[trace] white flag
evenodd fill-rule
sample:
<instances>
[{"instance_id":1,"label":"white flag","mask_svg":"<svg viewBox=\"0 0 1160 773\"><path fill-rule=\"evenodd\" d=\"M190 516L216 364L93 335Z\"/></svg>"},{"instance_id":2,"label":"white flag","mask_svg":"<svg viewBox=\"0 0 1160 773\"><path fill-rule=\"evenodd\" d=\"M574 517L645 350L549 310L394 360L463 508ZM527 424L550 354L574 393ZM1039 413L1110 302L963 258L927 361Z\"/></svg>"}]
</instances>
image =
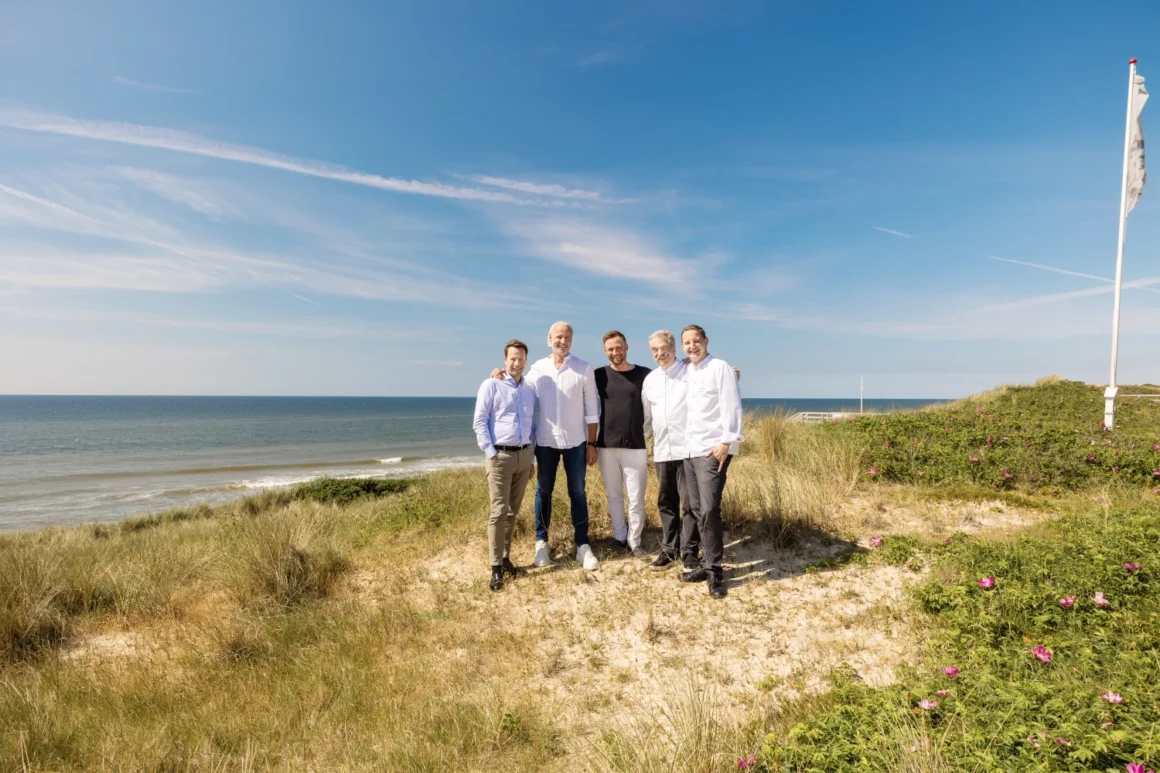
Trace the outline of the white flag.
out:
<instances>
[{"instance_id":1,"label":"white flag","mask_svg":"<svg viewBox=\"0 0 1160 773\"><path fill-rule=\"evenodd\" d=\"M1129 151L1127 173L1127 204L1126 213L1132 210L1141 196L1146 180L1144 145L1141 117L1142 110L1148 98L1148 94L1144 86L1144 78L1138 74L1135 77L1132 105L1132 116L1128 147Z\"/></svg>"}]
</instances>

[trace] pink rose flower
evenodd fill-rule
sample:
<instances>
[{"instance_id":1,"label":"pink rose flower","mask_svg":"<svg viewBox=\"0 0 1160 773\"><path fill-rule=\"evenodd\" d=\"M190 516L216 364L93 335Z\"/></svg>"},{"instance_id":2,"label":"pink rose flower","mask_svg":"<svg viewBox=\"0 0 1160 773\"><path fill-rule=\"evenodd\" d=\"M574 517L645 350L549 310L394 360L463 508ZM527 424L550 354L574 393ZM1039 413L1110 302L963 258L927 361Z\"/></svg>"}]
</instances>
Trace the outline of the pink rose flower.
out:
<instances>
[{"instance_id":1,"label":"pink rose flower","mask_svg":"<svg viewBox=\"0 0 1160 773\"><path fill-rule=\"evenodd\" d=\"M995 584L995 579L992 577L982 577L978 582L978 586L985 589L991 589Z\"/></svg>"},{"instance_id":2,"label":"pink rose flower","mask_svg":"<svg viewBox=\"0 0 1160 773\"><path fill-rule=\"evenodd\" d=\"M1052 654L1044 645L1037 645L1033 651L1035 657L1045 663L1050 662Z\"/></svg>"}]
</instances>

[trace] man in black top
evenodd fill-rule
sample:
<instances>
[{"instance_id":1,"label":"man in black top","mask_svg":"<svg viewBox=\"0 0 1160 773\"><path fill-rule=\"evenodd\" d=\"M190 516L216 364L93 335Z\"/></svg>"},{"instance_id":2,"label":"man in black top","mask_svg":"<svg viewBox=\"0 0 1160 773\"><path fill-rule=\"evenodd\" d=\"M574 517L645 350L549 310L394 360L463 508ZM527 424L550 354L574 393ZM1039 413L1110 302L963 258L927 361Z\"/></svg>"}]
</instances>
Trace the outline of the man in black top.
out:
<instances>
[{"instance_id":1,"label":"man in black top","mask_svg":"<svg viewBox=\"0 0 1160 773\"><path fill-rule=\"evenodd\" d=\"M614 330L603 336L604 348L610 364L595 371L596 384L601 406L598 438L596 442L599 466L606 490L615 544L631 551L634 557L645 561L650 557L641 544L645 520L645 497L647 481L647 454L645 448L642 384L651 369L627 363L628 346L624 334ZM626 525L625 496L628 500Z\"/></svg>"}]
</instances>

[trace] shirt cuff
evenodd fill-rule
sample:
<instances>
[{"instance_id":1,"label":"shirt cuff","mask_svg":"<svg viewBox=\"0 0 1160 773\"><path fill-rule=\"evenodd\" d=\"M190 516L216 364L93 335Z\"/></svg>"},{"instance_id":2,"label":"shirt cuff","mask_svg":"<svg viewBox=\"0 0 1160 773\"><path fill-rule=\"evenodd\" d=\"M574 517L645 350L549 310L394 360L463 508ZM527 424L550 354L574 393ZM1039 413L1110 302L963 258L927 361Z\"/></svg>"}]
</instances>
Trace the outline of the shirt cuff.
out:
<instances>
[{"instance_id":1,"label":"shirt cuff","mask_svg":"<svg viewBox=\"0 0 1160 773\"><path fill-rule=\"evenodd\" d=\"M731 433L727 432L722 434L720 442L728 444L738 443L744 440L743 436L739 433Z\"/></svg>"},{"instance_id":2,"label":"shirt cuff","mask_svg":"<svg viewBox=\"0 0 1160 773\"><path fill-rule=\"evenodd\" d=\"M586 424L599 424L599 414L585 417Z\"/></svg>"},{"instance_id":3,"label":"shirt cuff","mask_svg":"<svg viewBox=\"0 0 1160 773\"><path fill-rule=\"evenodd\" d=\"M497 451L494 445L489 445L484 449L485 456L487 459L491 459L497 455Z\"/></svg>"}]
</instances>

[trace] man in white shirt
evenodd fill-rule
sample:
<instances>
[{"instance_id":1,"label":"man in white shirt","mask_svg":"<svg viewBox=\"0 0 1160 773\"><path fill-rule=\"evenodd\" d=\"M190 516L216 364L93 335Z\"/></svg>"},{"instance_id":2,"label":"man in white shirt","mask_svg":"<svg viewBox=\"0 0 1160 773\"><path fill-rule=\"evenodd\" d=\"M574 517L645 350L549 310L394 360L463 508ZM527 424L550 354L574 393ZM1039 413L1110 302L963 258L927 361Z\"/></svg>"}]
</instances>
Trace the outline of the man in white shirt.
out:
<instances>
[{"instance_id":1,"label":"man in white shirt","mask_svg":"<svg viewBox=\"0 0 1160 773\"><path fill-rule=\"evenodd\" d=\"M686 570L695 570L699 564L700 535L690 509L683 470L683 461L688 458L685 435L687 419L686 394L686 364L676 359L676 340L669 330L659 330L649 337L649 347L658 366L645 377L642 389L642 399L645 423L652 428L654 467L658 482L657 504L662 524L660 555L650 564L653 569L662 570L675 563L679 555Z\"/></svg>"},{"instance_id":2,"label":"man in white shirt","mask_svg":"<svg viewBox=\"0 0 1160 773\"><path fill-rule=\"evenodd\" d=\"M523 572L510 561L510 551L515 522L522 504L527 484L534 473L535 391L523 376L527 361L527 347L523 342L513 339L504 347L505 377L501 380L486 378L478 390L473 426L479 447L485 454L485 463L491 506L488 528L488 538L491 563L491 577L489 588L493 591L503 590L504 575L515 577Z\"/></svg>"},{"instance_id":3,"label":"man in white shirt","mask_svg":"<svg viewBox=\"0 0 1160 773\"><path fill-rule=\"evenodd\" d=\"M548 541L552 509L552 495L560 462L564 464L576 550L576 560L587 570L597 570L599 562L589 545L588 527L589 517L585 486L587 467L597 462L596 445L599 417L599 404L593 367L570 354L573 335L572 326L565 321L551 325L548 336L551 355L533 364L526 377L536 393L538 411L535 456L538 467L535 507L536 547L534 562L537 567L550 564L550 551Z\"/></svg>"},{"instance_id":4,"label":"man in white shirt","mask_svg":"<svg viewBox=\"0 0 1160 773\"><path fill-rule=\"evenodd\" d=\"M722 566L724 536L721 518L721 501L729 465L742 439L742 409L739 388L732 368L725 361L708 354L708 336L700 326L688 325L682 331L682 345L690 360L686 377L688 383L686 445L689 456L684 463L687 490L703 544L704 557L701 568L683 573L680 580L688 582L707 581L710 597L723 598L726 594Z\"/></svg>"}]
</instances>

